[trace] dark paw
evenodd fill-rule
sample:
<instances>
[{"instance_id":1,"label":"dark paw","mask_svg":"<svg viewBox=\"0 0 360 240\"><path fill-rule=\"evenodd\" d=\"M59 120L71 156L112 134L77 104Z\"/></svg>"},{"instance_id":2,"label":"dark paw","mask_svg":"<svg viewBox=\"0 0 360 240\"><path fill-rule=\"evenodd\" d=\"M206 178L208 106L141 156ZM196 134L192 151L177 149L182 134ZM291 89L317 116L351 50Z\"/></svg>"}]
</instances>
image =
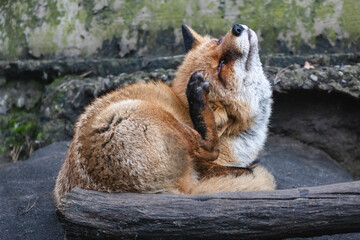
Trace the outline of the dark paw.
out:
<instances>
[{"instance_id":1,"label":"dark paw","mask_svg":"<svg viewBox=\"0 0 360 240\"><path fill-rule=\"evenodd\" d=\"M193 107L198 108L203 108L207 103L207 97L210 91L209 80L205 80L202 74L198 72L194 72L191 76L187 86L186 93L189 104L189 106L192 105L196 105Z\"/></svg>"}]
</instances>

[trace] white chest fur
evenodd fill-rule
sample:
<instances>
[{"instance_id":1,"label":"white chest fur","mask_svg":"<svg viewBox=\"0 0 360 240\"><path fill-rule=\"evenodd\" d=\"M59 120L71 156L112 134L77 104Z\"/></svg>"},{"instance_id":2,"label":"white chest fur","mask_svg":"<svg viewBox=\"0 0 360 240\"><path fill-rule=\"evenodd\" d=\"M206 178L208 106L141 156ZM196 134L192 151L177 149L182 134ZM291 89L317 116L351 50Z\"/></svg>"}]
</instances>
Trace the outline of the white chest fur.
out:
<instances>
[{"instance_id":1,"label":"white chest fur","mask_svg":"<svg viewBox=\"0 0 360 240\"><path fill-rule=\"evenodd\" d=\"M231 164L232 166L245 167L249 166L256 158L258 154L262 149L266 140L268 129L269 118L271 113L272 95L271 87L262 70L261 64L257 64L257 66L253 66L250 71L246 72L246 76L244 76L245 69L243 69L239 66L235 71L239 75L244 75L238 78L243 79L238 90L239 101L247 103L250 108L251 113L251 117L254 121L253 125L248 129L232 139L230 145L237 159L237 161Z\"/></svg>"}]
</instances>

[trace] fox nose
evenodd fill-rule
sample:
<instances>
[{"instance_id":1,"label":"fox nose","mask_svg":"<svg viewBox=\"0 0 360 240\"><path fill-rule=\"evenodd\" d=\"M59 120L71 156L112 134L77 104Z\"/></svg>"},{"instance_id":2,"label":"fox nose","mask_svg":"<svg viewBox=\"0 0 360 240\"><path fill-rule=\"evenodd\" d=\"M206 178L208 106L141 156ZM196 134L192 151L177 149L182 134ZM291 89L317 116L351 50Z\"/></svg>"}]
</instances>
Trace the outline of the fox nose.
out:
<instances>
[{"instance_id":1,"label":"fox nose","mask_svg":"<svg viewBox=\"0 0 360 240\"><path fill-rule=\"evenodd\" d=\"M234 24L232 28L232 34L236 36L236 37L240 36L242 32L244 29L244 27L242 25L238 24Z\"/></svg>"}]
</instances>

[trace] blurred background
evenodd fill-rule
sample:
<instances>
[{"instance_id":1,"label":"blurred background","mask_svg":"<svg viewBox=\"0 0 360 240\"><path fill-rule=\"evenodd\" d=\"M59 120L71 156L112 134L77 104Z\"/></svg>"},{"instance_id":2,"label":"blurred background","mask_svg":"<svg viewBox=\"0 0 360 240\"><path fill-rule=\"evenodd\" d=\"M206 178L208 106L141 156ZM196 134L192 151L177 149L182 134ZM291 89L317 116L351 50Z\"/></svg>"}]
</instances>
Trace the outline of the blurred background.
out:
<instances>
[{"instance_id":1,"label":"blurred background","mask_svg":"<svg viewBox=\"0 0 360 240\"><path fill-rule=\"evenodd\" d=\"M70 140L73 133L73 126L83 109L93 98L124 85L138 81L153 79L171 83L177 67L182 60L184 52L180 24L187 24L200 33L218 37L227 32L235 22L244 24L255 30L259 37L262 61L266 73L273 85L275 102L270 134L285 136L320 149L337 161L357 179L360 175L360 133L359 101L360 0L291 0L257 1L243 0L184 1L66 0L0 0L0 164L27 159L34 150L60 140Z\"/></svg>"},{"instance_id":2,"label":"blurred background","mask_svg":"<svg viewBox=\"0 0 360 240\"><path fill-rule=\"evenodd\" d=\"M183 53L182 39L180 26L184 23L195 28L200 34L209 34L215 37L221 36L235 23L246 24L256 31L260 38L262 53L281 53L292 54L349 52L359 50L360 46L360 30L358 26L360 21L360 2L348 0L343 1L327 0L248 1L244 0L232 1L219 0L207 1L164 1L82 0L44 0L10 1L3 0L0 4L0 23L3 27L0 37L0 58L4 60L31 59L50 59L61 57L79 56L84 57L113 57L118 58L140 56L169 56Z\"/></svg>"}]
</instances>

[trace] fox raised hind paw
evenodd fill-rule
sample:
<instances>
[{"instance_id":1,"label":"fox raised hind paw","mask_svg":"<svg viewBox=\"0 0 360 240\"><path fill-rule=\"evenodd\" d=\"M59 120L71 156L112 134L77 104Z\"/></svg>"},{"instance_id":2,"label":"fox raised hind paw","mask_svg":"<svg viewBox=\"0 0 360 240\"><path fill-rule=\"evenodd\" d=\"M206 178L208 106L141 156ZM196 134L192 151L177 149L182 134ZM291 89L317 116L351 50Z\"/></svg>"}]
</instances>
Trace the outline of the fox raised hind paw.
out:
<instances>
[{"instance_id":1,"label":"fox raised hind paw","mask_svg":"<svg viewBox=\"0 0 360 240\"><path fill-rule=\"evenodd\" d=\"M198 72L194 72L191 76L187 86L186 93L189 104L194 111L201 111L208 103L208 95L210 91L209 80L205 79L204 78L202 74Z\"/></svg>"}]
</instances>

